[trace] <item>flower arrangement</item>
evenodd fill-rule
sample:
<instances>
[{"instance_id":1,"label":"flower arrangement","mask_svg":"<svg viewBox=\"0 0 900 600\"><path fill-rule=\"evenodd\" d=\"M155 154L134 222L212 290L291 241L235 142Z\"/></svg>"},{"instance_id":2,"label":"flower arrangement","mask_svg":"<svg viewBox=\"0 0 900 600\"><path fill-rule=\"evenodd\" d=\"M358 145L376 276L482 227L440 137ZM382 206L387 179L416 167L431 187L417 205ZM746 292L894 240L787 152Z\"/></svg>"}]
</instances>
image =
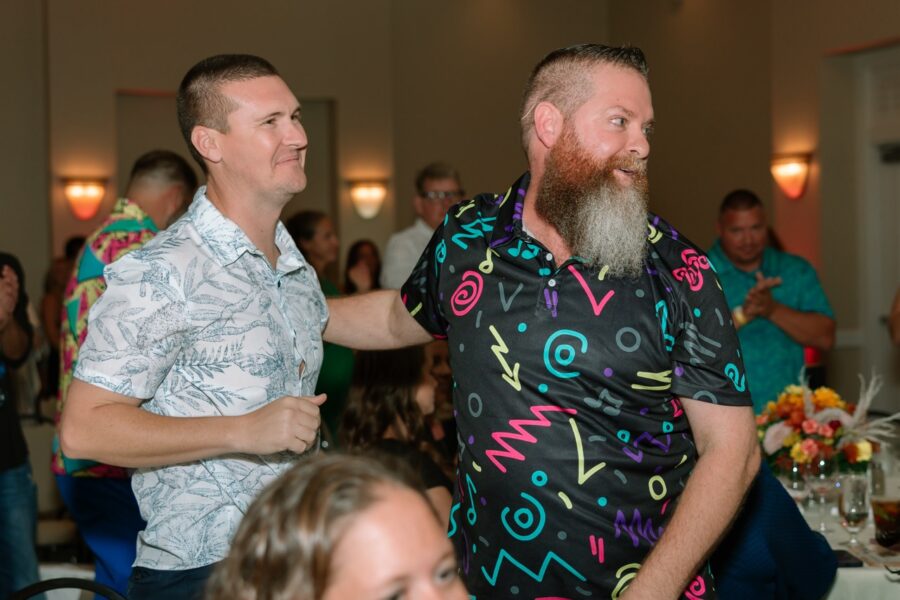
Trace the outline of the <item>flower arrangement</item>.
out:
<instances>
[{"instance_id":1,"label":"flower arrangement","mask_svg":"<svg viewBox=\"0 0 900 600\"><path fill-rule=\"evenodd\" d=\"M804 383L787 386L776 401L769 402L766 408L757 418L758 434L767 460L776 471L790 470L792 463L807 464L820 453L828 458L835 457L842 471L865 471L879 445L892 434L890 421L900 419L900 413L871 421L867 420L867 412L872 400L881 388L880 378L874 376L868 384L861 376L860 401L855 404L846 402L833 389L822 387L812 390Z\"/></svg>"}]
</instances>

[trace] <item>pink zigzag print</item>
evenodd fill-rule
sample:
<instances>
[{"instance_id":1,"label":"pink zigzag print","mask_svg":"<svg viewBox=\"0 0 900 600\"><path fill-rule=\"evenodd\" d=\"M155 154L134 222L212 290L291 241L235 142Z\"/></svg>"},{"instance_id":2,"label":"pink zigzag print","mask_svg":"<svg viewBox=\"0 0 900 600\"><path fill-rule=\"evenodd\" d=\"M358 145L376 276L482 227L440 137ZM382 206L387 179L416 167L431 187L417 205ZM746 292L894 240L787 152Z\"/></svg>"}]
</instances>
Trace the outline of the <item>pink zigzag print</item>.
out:
<instances>
[{"instance_id":1,"label":"pink zigzag print","mask_svg":"<svg viewBox=\"0 0 900 600\"><path fill-rule=\"evenodd\" d=\"M506 450L487 450L485 454L501 472L506 473L506 468L496 457L508 458L520 461L524 460L524 456L507 443L507 439L525 442L532 444L536 443L536 438L525 430L524 426L541 427L548 427L552 424L542 413L547 412L563 412L569 414L576 414L577 410L573 408L565 408L549 405L543 406L533 406L529 408L536 418L532 420L524 419L514 419L509 421L510 427L519 433L503 432L492 432L492 438Z\"/></svg>"}]
</instances>

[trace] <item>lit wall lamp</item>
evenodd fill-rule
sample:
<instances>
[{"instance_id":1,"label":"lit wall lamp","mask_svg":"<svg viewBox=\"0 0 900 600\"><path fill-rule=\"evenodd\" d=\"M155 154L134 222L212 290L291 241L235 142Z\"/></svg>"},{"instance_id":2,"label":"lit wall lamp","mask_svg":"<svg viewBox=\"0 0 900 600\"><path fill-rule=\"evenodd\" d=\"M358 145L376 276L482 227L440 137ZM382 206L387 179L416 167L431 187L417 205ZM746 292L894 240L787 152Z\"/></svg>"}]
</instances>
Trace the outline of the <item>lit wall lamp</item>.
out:
<instances>
[{"instance_id":1,"label":"lit wall lamp","mask_svg":"<svg viewBox=\"0 0 900 600\"><path fill-rule=\"evenodd\" d=\"M383 180L362 180L348 182L350 189L350 196L356 211L362 219L372 219L378 214L383 204L387 194L387 182Z\"/></svg>"},{"instance_id":2,"label":"lit wall lamp","mask_svg":"<svg viewBox=\"0 0 900 600\"><path fill-rule=\"evenodd\" d=\"M775 155L772 159L770 169L773 177L781 190L787 198L794 200L801 198L805 192L811 159L811 154L792 154L790 155Z\"/></svg>"},{"instance_id":3,"label":"lit wall lamp","mask_svg":"<svg viewBox=\"0 0 900 600\"><path fill-rule=\"evenodd\" d=\"M78 220L90 220L97 213L105 195L106 180L93 178L81 178L64 180L64 194L71 210Z\"/></svg>"}]
</instances>

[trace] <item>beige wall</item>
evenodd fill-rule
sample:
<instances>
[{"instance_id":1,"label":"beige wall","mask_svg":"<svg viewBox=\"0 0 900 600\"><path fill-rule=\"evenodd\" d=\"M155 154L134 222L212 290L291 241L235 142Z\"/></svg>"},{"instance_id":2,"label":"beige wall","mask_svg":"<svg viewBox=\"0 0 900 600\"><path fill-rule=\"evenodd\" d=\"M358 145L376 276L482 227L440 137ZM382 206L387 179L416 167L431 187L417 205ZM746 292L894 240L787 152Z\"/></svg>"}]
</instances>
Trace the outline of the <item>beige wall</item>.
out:
<instances>
[{"instance_id":1,"label":"beige wall","mask_svg":"<svg viewBox=\"0 0 900 600\"><path fill-rule=\"evenodd\" d=\"M714 238L714 226L719 203L725 194L736 188L748 188L757 192L766 204L771 207L771 181L768 171L771 115L769 73L770 23L767 0L752 2L723 2L719 0L660 1L652 0L611 0L610 27L613 42L640 46L646 53L650 69L650 81L657 124L651 143L650 173L651 207L697 244L707 248Z\"/></svg>"},{"instance_id":2,"label":"beige wall","mask_svg":"<svg viewBox=\"0 0 900 600\"><path fill-rule=\"evenodd\" d=\"M0 20L0 67L4 74L5 83L0 98L3 138L0 144L0 178L3 182L3 191L0 195L0 250L18 255L26 274L26 288L35 306L40 301L43 277L49 264L49 244L47 192L47 137L44 80L44 59L41 3L24 0L4 3Z\"/></svg>"},{"instance_id":3,"label":"beige wall","mask_svg":"<svg viewBox=\"0 0 900 600\"><path fill-rule=\"evenodd\" d=\"M344 186L340 186L338 224L344 247L359 237L369 237L382 244L395 226L405 226L413 220L409 202L415 170L432 159L444 159L459 166L469 191L496 191L508 186L525 166L518 143L516 114L522 85L533 64L550 49L580 41L603 41L607 36L607 2L520 0L460 0L452 3L403 0L264 1L253 4L235 0L159 1L141 11L138 4L98 0L49 0L50 166L54 175L51 199L52 240L58 250L67 236L92 230L112 204L115 189L122 184L113 179L102 211L93 221L78 222L65 207L58 177L77 175L116 176L115 91L137 89L173 92L185 70L199 58L218 52L253 52L271 59L300 98L335 101L336 168L338 179L388 178L391 189L384 211L372 221L362 221L352 209ZM317 145L313 138L309 152L314 160Z\"/></svg>"},{"instance_id":4,"label":"beige wall","mask_svg":"<svg viewBox=\"0 0 900 600\"><path fill-rule=\"evenodd\" d=\"M336 100L337 173L341 177L390 176L393 140L390 95L390 4L389 0L267 1L252 3L234 0L158 1L151 5L97 0L80 1L48 0L50 108L50 164L54 176L115 174L115 98L117 89L145 89L174 92L185 71L200 58L222 52L245 52L263 55L274 63L299 98ZM91 222L77 222L65 206L56 179L51 200L54 244L58 247L69 234L93 229L101 216ZM339 223L346 239L360 236L366 228L383 237L393 224L390 212L364 224L349 207L347 197L341 195ZM310 160L316 160L317 145L312 139L309 151Z\"/></svg>"},{"instance_id":5,"label":"beige wall","mask_svg":"<svg viewBox=\"0 0 900 600\"><path fill-rule=\"evenodd\" d=\"M837 317L839 346L830 359L830 381L836 388L852 395L857 387L856 374L869 374L871 365L865 365L860 345L874 342L851 334L860 324L861 299L858 275L863 257L858 254L860 213L855 179L857 175L852 147L855 138L853 100L849 92L853 86L850 66L846 61L828 56L852 48L865 47L900 35L900 4L894 0L872 0L856 4L833 0L796 0L772 3L772 139L774 152L801 150L814 152L816 160L807 194L800 202L781 201L776 206L776 222L781 232L792 232L789 248L809 258L818 266L823 285L833 305ZM844 123L822 122L822 107L831 115L841 115ZM831 90L826 98L823 90Z\"/></svg>"},{"instance_id":6,"label":"beige wall","mask_svg":"<svg viewBox=\"0 0 900 600\"><path fill-rule=\"evenodd\" d=\"M646 51L651 67L651 84L659 124L651 158L651 205L702 246L713 238L712 224L717 202L728 189L742 185L756 190L768 205L774 227L789 250L810 259L817 268L837 316L839 332L857 327L860 306L857 274L862 258L857 254L859 214L852 143L855 138L851 72L846 62L828 56L842 49L865 46L900 36L900 2L881 0L853 4L836 0L796 0L789 2L756 2L611 0L610 29L614 42L638 44ZM776 188L767 171L771 154L813 151L814 159L807 193L800 201L788 201ZM840 348L831 354L829 371L830 383L850 394L856 389L856 373L867 372L854 336L839 335ZM824 105L831 114L843 114L841 123L822 123L820 111ZM845 90L823 98L822 89Z\"/></svg>"},{"instance_id":7,"label":"beige wall","mask_svg":"<svg viewBox=\"0 0 900 600\"><path fill-rule=\"evenodd\" d=\"M581 42L609 42L607 2L578 0L456 0L452 2L397 0L393 4L392 50L394 86L393 96L398 227L412 223L411 199L414 192L413 180L418 169L434 160L445 160L459 169L468 193L504 191L527 168L520 142L518 111L523 86L534 65L551 50Z\"/></svg>"}]
</instances>

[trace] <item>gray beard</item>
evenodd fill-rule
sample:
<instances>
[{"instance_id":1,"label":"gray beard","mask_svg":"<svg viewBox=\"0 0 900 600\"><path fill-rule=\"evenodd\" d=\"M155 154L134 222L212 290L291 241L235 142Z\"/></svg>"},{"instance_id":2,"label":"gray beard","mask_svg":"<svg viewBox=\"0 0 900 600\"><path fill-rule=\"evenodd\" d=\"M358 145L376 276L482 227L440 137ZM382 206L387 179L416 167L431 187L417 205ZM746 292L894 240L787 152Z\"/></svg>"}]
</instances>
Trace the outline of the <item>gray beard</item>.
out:
<instances>
[{"instance_id":1,"label":"gray beard","mask_svg":"<svg viewBox=\"0 0 900 600\"><path fill-rule=\"evenodd\" d=\"M603 165L593 164L582 155L572 154L573 148L563 144L558 153L549 157L537 195L535 206L537 214L555 228L572 253L591 267L606 269L609 276L636 279L641 275L647 251L646 241L648 236L646 174L642 170L631 186L624 187L619 184L612 172L616 165L614 158Z\"/></svg>"},{"instance_id":2,"label":"gray beard","mask_svg":"<svg viewBox=\"0 0 900 600\"><path fill-rule=\"evenodd\" d=\"M584 192L581 201L570 207L570 217L564 227L565 233L557 224L557 229L574 254L584 260L589 266L597 268L608 267L608 276L635 279L641 275L646 254L646 242L648 234L646 200L643 192L636 187L623 187L612 182L596 190Z\"/></svg>"}]
</instances>

